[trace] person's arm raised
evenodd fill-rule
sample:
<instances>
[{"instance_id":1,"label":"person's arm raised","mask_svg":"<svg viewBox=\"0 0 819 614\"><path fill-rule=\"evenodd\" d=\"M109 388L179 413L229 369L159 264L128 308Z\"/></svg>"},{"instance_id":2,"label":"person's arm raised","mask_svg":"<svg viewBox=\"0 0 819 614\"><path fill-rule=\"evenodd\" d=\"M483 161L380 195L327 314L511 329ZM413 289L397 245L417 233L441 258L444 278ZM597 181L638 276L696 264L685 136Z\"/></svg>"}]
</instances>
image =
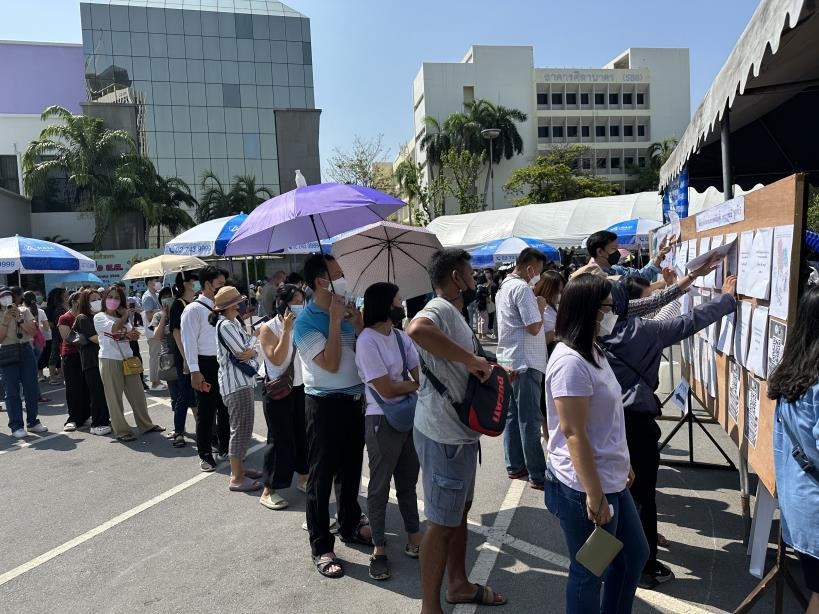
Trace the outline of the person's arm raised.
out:
<instances>
[{"instance_id":1,"label":"person's arm raised","mask_svg":"<svg viewBox=\"0 0 819 614\"><path fill-rule=\"evenodd\" d=\"M346 314L346 306L343 296L333 295L331 301L329 313L330 317L329 331L324 350L313 358L314 363L324 370L335 374L339 368L341 360L341 324Z\"/></svg>"}]
</instances>

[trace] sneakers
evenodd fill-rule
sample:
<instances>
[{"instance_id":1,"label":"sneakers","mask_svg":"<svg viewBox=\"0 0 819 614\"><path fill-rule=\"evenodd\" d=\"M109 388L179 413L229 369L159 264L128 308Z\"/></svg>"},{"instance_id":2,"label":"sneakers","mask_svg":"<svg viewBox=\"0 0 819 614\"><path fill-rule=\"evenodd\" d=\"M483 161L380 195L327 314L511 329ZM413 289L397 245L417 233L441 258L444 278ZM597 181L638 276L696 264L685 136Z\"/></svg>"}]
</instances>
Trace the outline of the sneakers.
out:
<instances>
[{"instance_id":1,"label":"sneakers","mask_svg":"<svg viewBox=\"0 0 819 614\"><path fill-rule=\"evenodd\" d=\"M48 428L39 421L37 423L26 428L29 432L40 433L48 432Z\"/></svg>"},{"instance_id":2,"label":"sneakers","mask_svg":"<svg viewBox=\"0 0 819 614\"><path fill-rule=\"evenodd\" d=\"M90 430L91 434L96 435L106 435L111 434L112 430L110 426L100 426L98 427L92 427Z\"/></svg>"},{"instance_id":3,"label":"sneakers","mask_svg":"<svg viewBox=\"0 0 819 614\"><path fill-rule=\"evenodd\" d=\"M670 581L675 578L674 573L665 565L657 560L654 571L650 573L643 572L637 585L641 588L650 590L655 588L662 584Z\"/></svg>"},{"instance_id":4,"label":"sneakers","mask_svg":"<svg viewBox=\"0 0 819 614\"><path fill-rule=\"evenodd\" d=\"M223 454L222 453L218 453L214 455L214 459L216 464L220 464L224 462L228 461L229 458L227 453Z\"/></svg>"},{"instance_id":5,"label":"sneakers","mask_svg":"<svg viewBox=\"0 0 819 614\"><path fill-rule=\"evenodd\" d=\"M29 433L24 429L20 428L12 432L13 437L17 439L23 439L27 437L28 437Z\"/></svg>"},{"instance_id":6,"label":"sneakers","mask_svg":"<svg viewBox=\"0 0 819 614\"><path fill-rule=\"evenodd\" d=\"M77 424L74 422L67 422L64 426L64 431L67 432L73 432L77 430Z\"/></svg>"},{"instance_id":7,"label":"sneakers","mask_svg":"<svg viewBox=\"0 0 819 614\"><path fill-rule=\"evenodd\" d=\"M206 459L201 459L200 464L200 470L203 472L211 472L215 471L216 465L211 459L205 458Z\"/></svg>"}]
</instances>

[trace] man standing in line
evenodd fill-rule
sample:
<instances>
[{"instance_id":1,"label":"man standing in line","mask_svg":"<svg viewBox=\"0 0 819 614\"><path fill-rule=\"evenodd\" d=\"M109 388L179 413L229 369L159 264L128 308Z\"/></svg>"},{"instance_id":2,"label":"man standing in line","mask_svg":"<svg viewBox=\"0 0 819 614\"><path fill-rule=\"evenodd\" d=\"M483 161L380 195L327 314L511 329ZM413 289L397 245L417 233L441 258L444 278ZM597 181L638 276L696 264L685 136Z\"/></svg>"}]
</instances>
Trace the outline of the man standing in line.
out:
<instances>
[{"instance_id":1,"label":"man standing in line","mask_svg":"<svg viewBox=\"0 0 819 614\"><path fill-rule=\"evenodd\" d=\"M670 242L661 244L657 257L640 269L622 266L618 264L621 257L619 250L618 235L608 230L602 230L589 236L586 243L587 250L593 261L598 264L607 275L639 276L653 283L661 272L661 264L666 255L671 249Z\"/></svg>"},{"instance_id":2,"label":"man standing in line","mask_svg":"<svg viewBox=\"0 0 819 614\"><path fill-rule=\"evenodd\" d=\"M158 290L159 280L155 278L147 279L147 288L142 297L142 308L144 311L145 335L149 351L149 374L150 388L153 390L161 389L163 385L159 378L159 355L162 344L160 340L155 339L154 332L149 326L155 313L161 310L161 305L158 296Z\"/></svg>"},{"instance_id":3,"label":"man standing in line","mask_svg":"<svg viewBox=\"0 0 819 614\"><path fill-rule=\"evenodd\" d=\"M371 531L358 503L358 495L363 457L364 439L363 386L355 362L355 340L363 325L360 311L345 304L346 282L341 268L332 256L316 254L307 259L304 269L305 280L314 293L314 300L305 306L295 323L293 337L302 362L306 397L305 410L309 473L306 489L306 516L313 561L319 573L330 578L338 578L344 575L342 563L333 552L334 537L330 532L329 499L334 483L338 510L339 535L343 542L372 546Z\"/></svg>"},{"instance_id":4,"label":"man standing in line","mask_svg":"<svg viewBox=\"0 0 819 614\"><path fill-rule=\"evenodd\" d=\"M217 343L216 328L207 320L213 311L214 297L217 291L225 285L229 273L213 266L207 266L199 272L198 281L194 283L201 291L197 299L192 301L184 308L181 318L181 334L184 352L191 376L191 386L197 394L198 406L196 417L196 436L201 472L213 472L218 463L227 459L230 429L228 410L221 396L218 381ZM216 419L218 446L218 453L214 459L211 446L214 415Z\"/></svg>"},{"instance_id":5,"label":"man standing in line","mask_svg":"<svg viewBox=\"0 0 819 614\"><path fill-rule=\"evenodd\" d=\"M476 603L480 605L504 605L506 598L489 587L470 583L466 573L467 516L473 500L478 459L480 435L460 421L453 406L435 390L427 377L422 377L416 409L413 437L422 470L424 504L427 526L420 548L422 596L422 614L441 613L440 593L445 570L449 579L445 597L449 603ZM473 332L463 317L464 306L474 301L476 293L470 254L462 249L444 249L433 255L428 267L436 295L412 320L406 331L419 349L423 364L444 385L452 398L463 399L470 373L484 381L489 377L492 369L485 359L476 355L477 349Z\"/></svg>"},{"instance_id":6,"label":"man standing in line","mask_svg":"<svg viewBox=\"0 0 819 614\"><path fill-rule=\"evenodd\" d=\"M513 396L503 436L506 468L510 479L529 477L530 487L543 491L545 476L546 462L541 440L543 416L540 410L540 404L547 361L546 340L542 330L543 314L546 304L545 297L535 297L532 288L537 284L547 259L545 255L534 248L526 248L519 255L513 270L502 283L496 295L496 315L498 319L498 353L512 373Z\"/></svg>"},{"instance_id":7,"label":"man standing in line","mask_svg":"<svg viewBox=\"0 0 819 614\"><path fill-rule=\"evenodd\" d=\"M261 302L264 315L272 317L276 315L275 306L275 301L278 287L286 280L286 274L283 270L279 270L269 277L267 282L262 290L262 297Z\"/></svg>"}]
</instances>

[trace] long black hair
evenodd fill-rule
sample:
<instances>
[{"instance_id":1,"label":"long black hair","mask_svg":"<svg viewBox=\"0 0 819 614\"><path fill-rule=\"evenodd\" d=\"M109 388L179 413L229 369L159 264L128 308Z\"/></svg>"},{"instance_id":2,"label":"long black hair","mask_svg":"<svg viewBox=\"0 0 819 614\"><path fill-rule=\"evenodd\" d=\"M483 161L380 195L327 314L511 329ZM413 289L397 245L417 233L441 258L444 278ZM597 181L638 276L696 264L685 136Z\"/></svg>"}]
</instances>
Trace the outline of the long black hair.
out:
<instances>
[{"instance_id":1,"label":"long black hair","mask_svg":"<svg viewBox=\"0 0 819 614\"><path fill-rule=\"evenodd\" d=\"M390 316L393 302L400 289L397 285L387 282L378 282L369 286L364 293L364 307L363 318L365 327L369 327L387 321L391 321Z\"/></svg>"},{"instance_id":2,"label":"long black hair","mask_svg":"<svg viewBox=\"0 0 819 614\"><path fill-rule=\"evenodd\" d=\"M819 380L819 307L819 286L812 286L806 290L799 302L795 324L788 331L782 360L768 380L767 395L770 399L778 400L781 396L791 402L796 401L813 385Z\"/></svg>"},{"instance_id":3,"label":"long black hair","mask_svg":"<svg viewBox=\"0 0 819 614\"><path fill-rule=\"evenodd\" d=\"M599 365L594 355L594 344L596 336L597 320L597 314L603 302L611 293L611 285L609 281L596 275L584 273L571 280L563 290L557 315L555 331L557 341L562 342L585 358L589 362L599 369Z\"/></svg>"},{"instance_id":4,"label":"long black hair","mask_svg":"<svg viewBox=\"0 0 819 614\"><path fill-rule=\"evenodd\" d=\"M45 313L51 323L56 325L56 320L61 314L57 313L58 308L64 307L65 297L66 292L65 288L60 287L56 287L49 292L46 300Z\"/></svg>"}]
</instances>

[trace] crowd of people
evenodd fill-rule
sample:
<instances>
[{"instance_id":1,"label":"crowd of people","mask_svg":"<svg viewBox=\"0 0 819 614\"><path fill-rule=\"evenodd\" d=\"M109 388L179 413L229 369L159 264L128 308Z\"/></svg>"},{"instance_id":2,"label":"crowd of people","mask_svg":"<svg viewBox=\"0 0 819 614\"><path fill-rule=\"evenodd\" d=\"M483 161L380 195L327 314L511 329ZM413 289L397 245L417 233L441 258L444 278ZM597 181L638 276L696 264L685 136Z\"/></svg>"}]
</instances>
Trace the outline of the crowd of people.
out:
<instances>
[{"instance_id":1,"label":"crowd of people","mask_svg":"<svg viewBox=\"0 0 819 614\"><path fill-rule=\"evenodd\" d=\"M336 554L335 541L372 548L368 575L378 581L392 575L386 538L386 509L393 481L405 536L402 554L420 560L423 612L438 612L445 573L447 602L503 605L508 599L491 587L470 583L466 571L467 515L473 502L481 436L456 413L451 401L464 398L469 380L485 381L500 363L513 387L503 435L505 473L543 493L546 507L559 521L571 562L565 598L567 612L630 612L637 587L653 589L675 576L659 559L656 498L660 404L655 394L662 351L736 310L735 277L727 277L713 300L680 312L681 299L696 278L712 271L713 261L681 278L660 266L669 246L642 268L621 267L617 236L605 230L588 237L589 263L577 270L557 267L540 252L527 247L505 271L473 271L468 251L443 248L427 265L435 294L403 301L399 286L384 282L366 288L361 309L348 296L344 271L331 255L308 256L302 274L279 271L245 290L230 283L229 273L214 266L177 274L170 288L153 279L138 304L126 297L122 284L68 293L58 288L49 293L45 308L19 288L0 288L0 365L11 432L18 439L47 430L37 418L38 376L65 379L68 432L86 427L126 443L138 438L125 414L125 397L140 435L165 431L150 417L144 391L169 386L174 427L166 436L173 447L188 446L187 415L193 412L199 469L208 473L228 461L230 491L260 492L260 505L275 511L290 505L283 492L293 487L305 494L306 522L313 565L323 577L343 577L345 564ZM815 610L819 607L817 522L810 512L819 500L819 484L790 453L794 437L808 460L819 467L819 339L819 287L806 291L780 367L770 378L769 394L778 400L775 449L784 534L801 555ZM623 546L600 577L578 561L578 552L598 526L616 537ZM262 392L268 441L259 470L244 462L253 437L256 391ZM369 470L365 514L358 499L365 448ZM144 334L148 341L148 383L144 382L138 340ZM416 494L421 479L426 523L422 532ZM496 357L485 351L480 341L497 339ZM336 514L330 515L330 496L335 490ZM141 308L143 333L134 321Z\"/></svg>"}]
</instances>

